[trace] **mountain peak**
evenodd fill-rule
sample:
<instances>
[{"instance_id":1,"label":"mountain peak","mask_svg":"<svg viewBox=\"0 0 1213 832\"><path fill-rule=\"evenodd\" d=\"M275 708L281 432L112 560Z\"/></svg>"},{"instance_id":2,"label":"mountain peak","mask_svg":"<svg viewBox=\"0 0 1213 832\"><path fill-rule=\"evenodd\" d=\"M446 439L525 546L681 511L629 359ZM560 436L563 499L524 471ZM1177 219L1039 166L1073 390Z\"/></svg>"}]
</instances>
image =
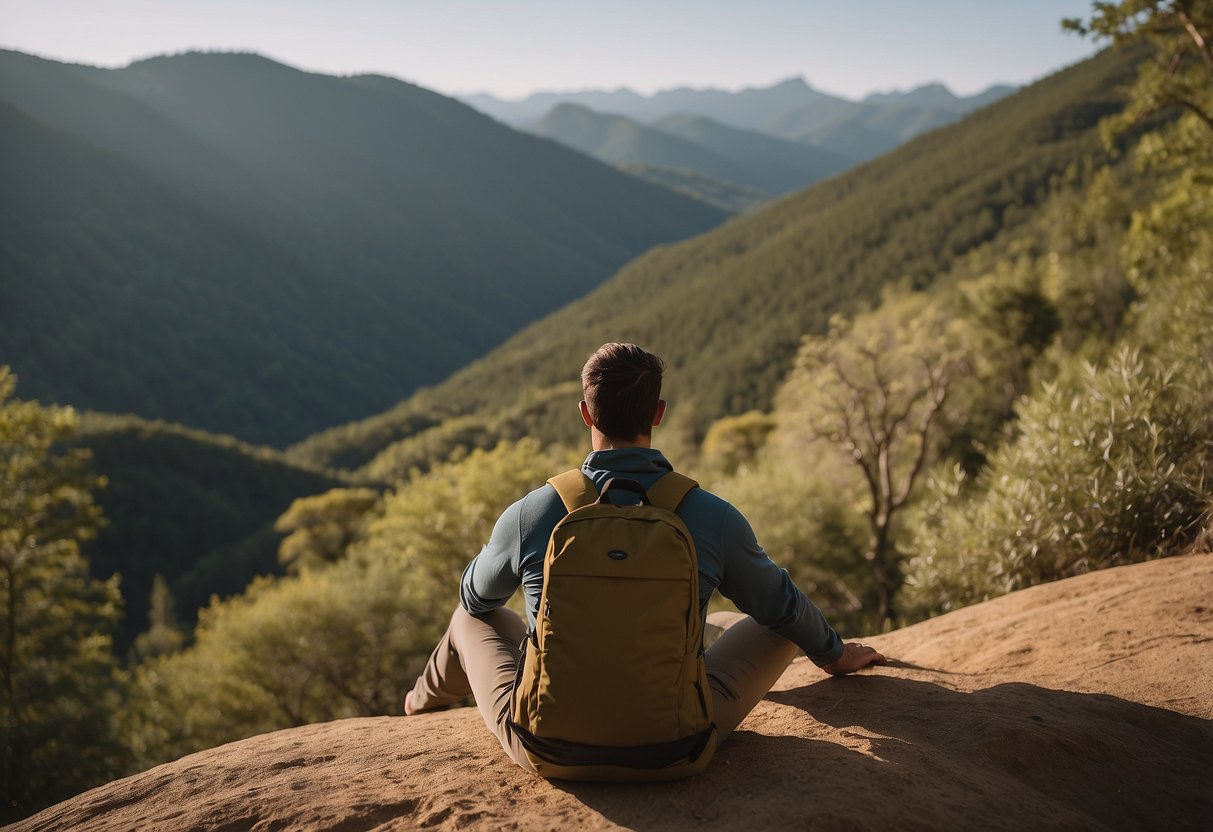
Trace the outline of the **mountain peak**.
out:
<instances>
[{"instance_id":1,"label":"mountain peak","mask_svg":"<svg viewBox=\"0 0 1213 832\"><path fill-rule=\"evenodd\" d=\"M813 88L808 84L803 75L790 77L778 82L765 89L772 90L790 91L793 90L812 90Z\"/></svg>"}]
</instances>

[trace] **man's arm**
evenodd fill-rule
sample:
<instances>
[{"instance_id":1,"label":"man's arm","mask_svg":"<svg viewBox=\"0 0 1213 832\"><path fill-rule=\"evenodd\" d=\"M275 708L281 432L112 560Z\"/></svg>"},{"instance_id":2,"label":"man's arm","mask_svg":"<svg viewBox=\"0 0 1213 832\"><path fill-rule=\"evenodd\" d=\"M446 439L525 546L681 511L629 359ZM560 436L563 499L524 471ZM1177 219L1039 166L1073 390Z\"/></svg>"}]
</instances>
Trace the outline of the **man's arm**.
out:
<instances>
[{"instance_id":1,"label":"man's arm","mask_svg":"<svg viewBox=\"0 0 1213 832\"><path fill-rule=\"evenodd\" d=\"M465 569L461 579L460 596L462 607L472 615L481 615L503 606L518 588L521 582L519 563L520 541L520 522L523 500L519 500L506 509L496 522L489 541Z\"/></svg>"},{"instance_id":2,"label":"man's arm","mask_svg":"<svg viewBox=\"0 0 1213 832\"><path fill-rule=\"evenodd\" d=\"M759 623L797 644L815 664L833 675L847 674L885 658L871 648L853 643L845 645L821 612L793 582L787 572L772 561L758 543L751 526L741 513L729 504L721 528L721 551L724 555L723 572L720 591Z\"/></svg>"}]
</instances>

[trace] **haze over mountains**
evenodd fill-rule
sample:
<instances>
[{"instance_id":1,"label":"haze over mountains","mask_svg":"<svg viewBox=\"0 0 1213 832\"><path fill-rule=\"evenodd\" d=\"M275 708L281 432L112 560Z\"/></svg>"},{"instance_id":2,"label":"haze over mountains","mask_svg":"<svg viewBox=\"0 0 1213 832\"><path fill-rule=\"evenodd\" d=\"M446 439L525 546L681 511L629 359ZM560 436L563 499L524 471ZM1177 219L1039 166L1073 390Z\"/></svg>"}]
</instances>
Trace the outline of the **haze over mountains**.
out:
<instances>
[{"instance_id":1,"label":"haze over mountains","mask_svg":"<svg viewBox=\"0 0 1213 832\"><path fill-rule=\"evenodd\" d=\"M786 141L758 132L732 127L702 116L690 115L669 115L648 126L622 116L603 115L577 104L565 103L556 106L542 119L529 128L534 134L550 138L612 164L631 164L671 170L688 170L775 195L788 193L840 172L851 166L851 160L843 155L813 147Z\"/></svg>"},{"instance_id":2,"label":"haze over mountains","mask_svg":"<svg viewBox=\"0 0 1213 832\"><path fill-rule=\"evenodd\" d=\"M698 238L647 252L589 295L536 323L461 372L377 417L322 433L287 451L300 461L349 468L365 465L364 473L390 478L439 448L521 434L576 442L577 425L569 418L579 394L572 357L586 355L605 340L633 340L664 356L671 370L667 386L673 405L667 425L699 439L716 418L770 408L774 392L787 373L802 335L824 333L833 314L853 312L876 299L884 286L901 280L925 287L986 242L1011 239L1029 223L1061 175L1102 152L1096 124L1124 104L1118 88L1136 70L1135 53L1109 50L976 112L962 122L912 140L894 152L781 200Z\"/></svg>"},{"instance_id":3,"label":"haze over mountains","mask_svg":"<svg viewBox=\"0 0 1213 832\"><path fill-rule=\"evenodd\" d=\"M644 96L626 89L610 92L537 93L517 101L505 101L486 94L465 96L463 100L499 120L553 138L606 161L693 170L780 195L887 152L915 135L949 123L1012 92L1015 88L998 84L974 96L958 97L941 84L929 84L904 92L877 93L857 102L811 88L802 78L793 78L765 88L751 88L736 92L680 88ZM753 158L751 145L761 138L778 141L760 152L764 156L773 153L802 171L789 171L766 186L773 172L737 171ZM678 137L682 143L671 142L660 133Z\"/></svg>"},{"instance_id":4,"label":"haze over mountains","mask_svg":"<svg viewBox=\"0 0 1213 832\"><path fill-rule=\"evenodd\" d=\"M342 78L306 73L255 55L193 53L145 60L114 71L71 65L0 51L0 217L0 358L19 374L24 397L173 420L259 442L284 445L329 425L383 409L423 384L434 383L541 315L585 293L642 250L711 228L725 213L500 124L449 98L379 75Z\"/></svg>"}]
</instances>

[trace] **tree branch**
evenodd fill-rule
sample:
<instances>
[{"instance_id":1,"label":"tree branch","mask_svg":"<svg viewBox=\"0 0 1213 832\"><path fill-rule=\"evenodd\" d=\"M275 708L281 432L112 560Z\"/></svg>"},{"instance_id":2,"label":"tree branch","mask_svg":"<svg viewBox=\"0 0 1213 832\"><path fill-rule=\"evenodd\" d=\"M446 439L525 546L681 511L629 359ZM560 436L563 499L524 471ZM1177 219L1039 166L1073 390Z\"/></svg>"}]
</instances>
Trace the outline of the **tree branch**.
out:
<instances>
[{"instance_id":1,"label":"tree branch","mask_svg":"<svg viewBox=\"0 0 1213 832\"><path fill-rule=\"evenodd\" d=\"M1192 39L1205 62L1209 67L1213 68L1213 48L1198 29L1185 8L1179 7L1176 12L1183 27Z\"/></svg>"},{"instance_id":2,"label":"tree branch","mask_svg":"<svg viewBox=\"0 0 1213 832\"><path fill-rule=\"evenodd\" d=\"M1213 130L1213 118L1199 105L1185 98L1177 96L1172 96L1167 99L1167 103L1177 105L1185 108L1196 115L1210 130Z\"/></svg>"},{"instance_id":3,"label":"tree branch","mask_svg":"<svg viewBox=\"0 0 1213 832\"><path fill-rule=\"evenodd\" d=\"M893 501L894 508L900 508L908 498L914 483L924 467L929 445L927 439L931 423L935 417L942 409L947 397L947 381L945 377L933 377L932 391L938 391L936 395L932 396L930 404L919 426L917 433L920 443L913 463L900 491Z\"/></svg>"}]
</instances>

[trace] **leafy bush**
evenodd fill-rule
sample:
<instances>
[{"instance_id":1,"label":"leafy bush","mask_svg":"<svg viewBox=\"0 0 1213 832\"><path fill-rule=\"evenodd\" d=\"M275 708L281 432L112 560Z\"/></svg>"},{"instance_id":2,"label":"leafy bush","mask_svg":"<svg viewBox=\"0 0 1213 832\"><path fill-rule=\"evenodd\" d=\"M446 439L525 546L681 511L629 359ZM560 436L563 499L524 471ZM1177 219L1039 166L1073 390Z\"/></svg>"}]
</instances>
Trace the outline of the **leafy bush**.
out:
<instances>
[{"instance_id":1,"label":"leafy bush","mask_svg":"<svg viewBox=\"0 0 1213 832\"><path fill-rule=\"evenodd\" d=\"M438 623L417 612L422 606L408 574L385 562L366 563L347 560L325 570L307 570L289 579L259 578L244 595L222 602L217 600L200 615L195 645L181 653L145 663L138 669L133 740L143 765L150 765L204 748L279 728L349 716L400 713L402 693L411 685L440 631Z\"/></svg>"},{"instance_id":2,"label":"leafy bush","mask_svg":"<svg viewBox=\"0 0 1213 832\"><path fill-rule=\"evenodd\" d=\"M1049 384L1021 408L1018 439L994 452L988 469L979 476L975 498L959 499L963 475L958 468L932 479L932 496L909 547L914 554L905 592L924 611L944 610L1031 585L1099 568L1176 552L1190 540L1213 499L1213 484L1208 479L1213 440L1213 396L1190 383L1202 367L1158 359L1148 360L1137 350L1123 346L1103 370L1084 362L1073 385Z\"/></svg>"}]
</instances>

